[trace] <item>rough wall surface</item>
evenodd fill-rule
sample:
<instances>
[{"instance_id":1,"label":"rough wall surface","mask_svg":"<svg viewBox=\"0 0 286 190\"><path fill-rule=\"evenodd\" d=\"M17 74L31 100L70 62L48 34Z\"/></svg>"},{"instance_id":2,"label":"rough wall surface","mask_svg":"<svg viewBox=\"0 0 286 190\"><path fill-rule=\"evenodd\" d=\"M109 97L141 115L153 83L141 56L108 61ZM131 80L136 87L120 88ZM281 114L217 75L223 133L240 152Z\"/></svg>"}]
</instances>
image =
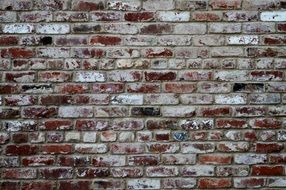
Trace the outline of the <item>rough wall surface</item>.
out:
<instances>
[{"instance_id":1,"label":"rough wall surface","mask_svg":"<svg viewBox=\"0 0 286 190\"><path fill-rule=\"evenodd\" d=\"M0 0L0 137L0 190L30 190L161 189L286 189L285 165L286 161L285 145L286 137L286 71L286 0Z\"/></svg>"}]
</instances>

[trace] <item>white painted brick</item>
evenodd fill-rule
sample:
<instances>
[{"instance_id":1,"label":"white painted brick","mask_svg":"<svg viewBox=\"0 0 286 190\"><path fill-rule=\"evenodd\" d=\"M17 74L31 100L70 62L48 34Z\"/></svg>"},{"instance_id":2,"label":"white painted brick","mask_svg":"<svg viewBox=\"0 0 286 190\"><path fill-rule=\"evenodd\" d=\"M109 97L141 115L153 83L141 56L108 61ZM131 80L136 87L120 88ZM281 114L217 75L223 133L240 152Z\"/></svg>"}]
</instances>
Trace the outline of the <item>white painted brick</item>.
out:
<instances>
[{"instance_id":1,"label":"white painted brick","mask_svg":"<svg viewBox=\"0 0 286 190\"><path fill-rule=\"evenodd\" d=\"M142 189L160 189L160 179L146 179L142 178L140 179L131 179L127 181L127 188L130 189L135 189L133 190Z\"/></svg>"},{"instance_id":2,"label":"white painted brick","mask_svg":"<svg viewBox=\"0 0 286 190\"><path fill-rule=\"evenodd\" d=\"M247 103L247 99L245 95L233 94L229 94L225 95L216 95L215 98L215 103L220 104L245 104Z\"/></svg>"},{"instance_id":3,"label":"white painted brick","mask_svg":"<svg viewBox=\"0 0 286 190\"><path fill-rule=\"evenodd\" d=\"M32 33L34 29L34 26L30 24L7 24L9 25L5 25L3 29L3 32L6 33Z\"/></svg>"},{"instance_id":4,"label":"white painted brick","mask_svg":"<svg viewBox=\"0 0 286 190\"><path fill-rule=\"evenodd\" d=\"M109 9L116 10L123 10L136 11L140 9L141 4L140 0L118 0L120 1L116 0L108 0L107 4Z\"/></svg>"},{"instance_id":5,"label":"white painted brick","mask_svg":"<svg viewBox=\"0 0 286 190\"><path fill-rule=\"evenodd\" d=\"M75 146L75 150L76 152L93 153L106 153L108 149L106 145L104 144L76 144Z\"/></svg>"},{"instance_id":6,"label":"white painted brick","mask_svg":"<svg viewBox=\"0 0 286 190\"><path fill-rule=\"evenodd\" d=\"M59 117L67 118L84 117L92 117L93 115L93 110L92 106L77 107L71 106L64 106L59 108Z\"/></svg>"},{"instance_id":7,"label":"white painted brick","mask_svg":"<svg viewBox=\"0 0 286 190\"><path fill-rule=\"evenodd\" d=\"M267 155L263 154L255 154L250 153L246 154L241 154L235 155L234 160L235 163L238 164L248 164L246 165L257 164L266 163L267 159Z\"/></svg>"},{"instance_id":8,"label":"white painted brick","mask_svg":"<svg viewBox=\"0 0 286 190\"><path fill-rule=\"evenodd\" d=\"M70 32L70 26L67 24L40 24L42 25L38 25L37 29L37 33L46 34L65 34Z\"/></svg>"},{"instance_id":9,"label":"white painted brick","mask_svg":"<svg viewBox=\"0 0 286 190\"><path fill-rule=\"evenodd\" d=\"M184 21L189 21L190 19L190 12L181 12L165 11L161 11L163 12L158 12L157 16L158 20L163 21L171 22Z\"/></svg>"},{"instance_id":10,"label":"white painted brick","mask_svg":"<svg viewBox=\"0 0 286 190\"><path fill-rule=\"evenodd\" d=\"M120 94L122 95L113 96L111 99L111 103L114 104L131 105L142 105L143 103L143 95L139 95L135 94L137 95L127 94Z\"/></svg>"},{"instance_id":11,"label":"white painted brick","mask_svg":"<svg viewBox=\"0 0 286 190\"><path fill-rule=\"evenodd\" d=\"M228 44L235 45L244 45L242 44L249 45L257 45L259 43L259 39L258 36L255 36L245 35L243 36L232 36L228 37Z\"/></svg>"},{"instance_id":12,"label":"white painted brick","mask_svg":"<svg viewBox=\"0 0 286 190\"><path fill-rule=\"evenodd\" d=\"M83 142L93 143L96 142L96 132L87 132L83 133Z\"/></svg>"},{"instance_id":13,"label":"white painted brick","mask_svg":"<svg viewBox=\"0 0 286 190\"><path fill-rule=\"evenodd\" d=\"M197 165L195 166L186 166L182 168L182 172L181 170L182 175L187 176L214 176L214 173L215 167L210 165Z\"/></svg>"},{"instance_id":14,"label":"white painted brick","mask_svg":"<svg viewBox=\"0 0 286 190\"><path fill-rule=\"evenodd\" d=\"M153 11L160 10L173 10L175 6L175 2L174 4L173 0L144 0L143 3L143 9L146 10L155 10Z\"/></svg>"},{"instance_id":15,"label":"white painted brick","mask_svg":"<svg viewBox=\"0 0 286 190\"><path fill-rule=\"evenodd\" d=\"M188 106L172 107L168 106L164 106L163 108L162 106L162 115L165 117L191 117L195 115L195 109L196 111L195 107Z\"/></svg>"},{"instance_id":16,"label":"white painted brick","mask_svg":"<svg viewBox=\"0 0 286 190\"><path fill-rule=\"evenodd\" d=\"M80 133L78 132L66 132L65 137L65 141L79 141L80 139Z\"/></svg>"},{"instance_id":17,"label":"white painted brick","mask_svg":"<svg viewBox=\"0 0 286 190\"><path fill-rule=\"evenodd\" d=\"M104 82L106 79L105 74L100 72L86 71L88 72L76 72L75 74L74 81L77 82Z\"/></svg>"},{"instance_id":18,"label":"white painted brick","mask_svg":"<svg viewBox=\"0 0 286 190\"><path fill-rule=\"evenodd\" d=\"M262 22L263 21L273 21L277 22L282 21L286 21L286 11L276 11L272 12L262 12L260 16Z\"/></svg>"},{"instance_id":19,"label":"white painted brick","mask_svg":"<svg viewBox=\"0 0 286 190\"><path fill-rule=\"evenodd\" d=\"M186 24L184 23L182 24L176 24L174 28L174 33L177 34L189 34L187 35L194 34L205 34L207 29L206 28L206 24L196 23L190 23Z\"/></svg>"}]
</instances>

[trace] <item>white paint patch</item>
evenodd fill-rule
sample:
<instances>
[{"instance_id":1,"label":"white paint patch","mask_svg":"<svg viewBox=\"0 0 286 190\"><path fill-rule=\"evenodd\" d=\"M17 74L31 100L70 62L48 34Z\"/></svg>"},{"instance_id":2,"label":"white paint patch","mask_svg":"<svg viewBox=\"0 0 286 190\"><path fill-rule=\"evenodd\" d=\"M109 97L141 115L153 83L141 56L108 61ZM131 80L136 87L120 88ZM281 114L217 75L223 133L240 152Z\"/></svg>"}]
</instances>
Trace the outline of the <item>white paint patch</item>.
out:
<instances>
[{"instance_id":1,"label":"white paint patch","mask_svg":"<svg viewBox=\"0 0 286 190\"><path fill-rule=\"evenodd\" d=\"M163 12L159 12L157 16L158 18L158 20L163 21L169 22L184 21L189 21L190 19L190 12L177 12L165 11L161 11Z\"/></svg>"},{"instance_id":2,"label":"white paint patch","mask_svg":"<svg viewBox=\"0 0 286 190\"><path fill-rule=\"evenodd\" d=\"M65 34L70 32L70 26L67 24L40 24L42 25L38 25L37 29L37 33L44 34Z\"/></svg>"},{"instance_id":3,"label":"white paint patch","mask_svg":"<svg viewBox=\"0 0 286 190\"><path fill-rule=\"evenodd\" d=\"M114 96L112 97L111 102L113 104L134 105L142 105L143 103L143 95L136 95L124 94L120 94L122 95Z\"/></svg>"},{"instance_id":4,"label":"white paint patch","mask_svg":"<svg viewBox=\"0 0 286 190\"><path fill-rule=\"evenodd\" d=\"M259 43L259 39L258 36L245 35L243 36L232 36L228 37L228 44L237 45L255 45Z\"/></svg>"},{"instance_id":5,"label":"white paint patch","mask_svg":"<svg viewBox=\"0 0 286 190\"><path fill-rule=\"evenodd\" d=\"M74 81L77 82L104 82L106 79L105 75L103 73L90 71L91 72L77 72L75 73L75 77Z\"/></svg>"},{"instance_id":6,"label":"white paint patch","mask_svg":"<svg viewBox=\"0 0 286 190\"><path fill-rule=\"evenodd\" d=\"M282 21L286 21L286 11L276 11L272 12L262 12L260 16L262 22L263 21L277 21L275 22Z\"/></svg>"},{"instance_id":7,"label":"white paint patch","mask_svg":"<svg viewBox=\"0 0 286 190\"><path fill-rule=\"evenodd\" d=\"M9 25L5 25L3 31L5 33L32 33L34 28L33 25L29 24L7 24Z\"/></svg>"},{"instance_id":8,"label":"white paint patch","mask_svg":"<svg viewBox=\"0 0 286 190\"><path fill-rule=\"evenodd\" d=\"M245 104L247 103L247 99L245 95L229 94L225 95L216 95L215 98L215 103L220 104Z\"/></svg>"},{"instance_id":9,"label":"white paint patch","mask_svg":"<svg viewBox=\"0 0 286 190\"><path fill-rule=\"evenodd\" d=\"M266 163L267 159L267 155L265 154L254 154L248 153L250 154L241 154L241 155L239 154L235 155L234 160L235 163L238 164L245 164L249 165L254 164Z\"/></svg>"}]
</instances>

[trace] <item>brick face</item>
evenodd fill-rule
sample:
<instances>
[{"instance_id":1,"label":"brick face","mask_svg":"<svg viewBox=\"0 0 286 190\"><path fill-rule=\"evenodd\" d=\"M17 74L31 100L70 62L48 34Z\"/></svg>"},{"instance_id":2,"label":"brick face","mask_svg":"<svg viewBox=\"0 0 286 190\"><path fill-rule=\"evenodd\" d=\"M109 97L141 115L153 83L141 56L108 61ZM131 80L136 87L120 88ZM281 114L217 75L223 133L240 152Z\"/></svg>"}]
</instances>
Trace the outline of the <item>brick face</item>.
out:
<instances>
[{"instance_id":1,"label":"brick face","mask_svg":"<svg viewBox=\"0 0 286 190\"><path fill-rule=\"evenodd\" d=\"M286 0L0 0L0 186L0 190L50 190L83 189L87 190L104 189L286 189L286 156L285 152L286 132Z\"/></svg>"}]
</instances>

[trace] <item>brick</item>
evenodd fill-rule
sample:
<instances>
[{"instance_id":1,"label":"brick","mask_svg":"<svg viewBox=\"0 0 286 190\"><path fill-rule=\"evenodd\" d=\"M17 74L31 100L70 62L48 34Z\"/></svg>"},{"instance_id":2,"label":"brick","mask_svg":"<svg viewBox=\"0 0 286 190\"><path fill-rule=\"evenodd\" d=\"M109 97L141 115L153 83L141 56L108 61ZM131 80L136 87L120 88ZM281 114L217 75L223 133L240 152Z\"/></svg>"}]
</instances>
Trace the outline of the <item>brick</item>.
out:
<instances>
[{"instance_id":1,"label":"brick","mask_svg":"<svg viewBox=\"0 0 286 190\"><path fill-rule=\"evenodd\" d=\"M207 154L203 155L202 154L199 158L199 162L202 164L231 164L232 160L232 156L225 155L209 154L205 155Z\"/></svg>"},{"instance_id":2,"label":"brick","mask_svg":"<svg viewBox=\"0 0 286 190\"><path fill-rule=\"evenodd\" d=\"M83 154L96 154L94 153L99 154L106 153L107 151L107 146L104 144L76 144L74 148L76 153L77 152Z\"/></svg>"},{"instance_id":3,"label":"brick","mask_svg":"<svg viewBox=\"0 0 286 190\"><path fill-rule=\"evenodd\" d=\"M45 130L49 130L47 131L52 130L50 131L54 130L58 130L71 129L72 123L72 122L68 120L64 120L56 119L54 120L50 120L43 122L43 125L39 127L41 128L39 129Z\"/></svg>"},{"instance_id":4,"label":"brick","mask_svg":"<svg viewBox=\"0 0 286 190\"><path fill-rule=\"evenodd\" d=\"M22 184L22 189L27 190L36 189L40 189L51 190L55 187L55 183L54 182L50 182L38 181L40 182L36 182L28 183L26 182Z\"/></svg>"},{"instance_id":5,"label":"brick","mask_svg":"<svg viewBox=\"0 0 286 190\"><path fill-rule=\"evenodd\" d=\"M144 145L140 143L135 143L137 144L133 143L134 144L126 143L121 143L119 144L112 144L111 147L111 152L113 152L115 154L139 154L144 152Z\"/></svg>"},{"instance_id":6,"label":"brick","mask_svg":"<svg viewBox=\"0 0 286 190\"><path fill-rule=\"evenodd\" d=\"M72 27L72 32L76 34L80 34L95 33L101 33L102 31L102 26L97 24L74 24Z\"/></svg>"},{"instance_id":7,"label":"brick","mask_svg":"<svg viewBox=\"0 0 286 190\"><path fill-rule=\"evenodd\" d=\"M285 178L270 178L269 181L269 187L285 187Z\"/></svg>"},{"instance_id":8,"label":"brick","mask_svg":"<svg viewBox=\"0 0 286 190\"><path fill-rule=\"evenodd\" d=\"M40 149L43 154L70 154L72 152L72 148L71 145L67 144L65 144L59 145L55 144L53 145L43 145Z\"/></svg>"},{"instance_id":9,"label":"brick","mask_svg":"<svg viewBox=\"0 0 286 190\"><path fill-rule=\"evenodd\" d=\"M80 13L74 12L57 12L55 15L55 21L62 21L77 22L75 21L79 22L82 21L80 22L88 21L88 14L83 12L78 12Z\"/></svg>"},{"instance_id":10,"label":"brick","mask_svg":"<svg viewBox=\"0 0 286 190\"><path fill-rule=\"evenodd\" d=\"M214 152L214 150L215 148L213 143L182 143L181 146L181 152L184 153L205 153Z\"/></svg>"},{"instance_id":11,"label":"brick","mask_svg":"<svg viewBox=\"0 0 286 190\"><path fill-rule=\"evenodd\" d=\"M152 177L163 177L174 176L178 175L179 171L178 173L178 169L177 167L169 166L160 167L156 166L151 166L147 168L146 169L146 175Z\"/></svg>"},{"instance_id":12,"label":"brick","mask_svg":"<svg viewBox=\"0 0 286 190\"><path fill-rule=\"evenodd\" d=\"M58 114L58 109L55 107L45 107L41 106L43 107L25 107L22 111L22 117L25 118L47 118L52 117Z\"/></svg>"},{"instance_id":13,"label":"brick","mask_svg":"<svg viewBox=\"0 0 286 190\"><path fill-rule=\"evenodd\" d=\"M37 174L35 169L2 169L3 173L1 177L4 179L32 179L36 178L36 174Z\"/></svg>"},{"instance_id":14,"label":"brick","mask_svg":"<svg viewBox=\"0 0 286 190\"><path fill-rule=\"evenodd\" d=\"M228 44L237 45L241 44L250 45L255 45L259 43L259 41L258 36L232 36L228 38Z\"/></svg>"},{"instance_id":15,"label":"brick","mask_svg":"<svg viewBox=\"0 0 286 190\"><path fill-rule=\"evenodd\" d=\"M147 25L148 24L144 25L140 28L140 34L148 35L149 34L170 34L173 30L173 29L172 25L168 24L149 24Z\"/></svg>"},{"instance_id":16,"label":"brick","mask_svg":"<svg viewBox=\"0 0 286 190\"><path fill-rule=\"evenodd\" d=\"M236 22L237 21L247 22L248 21L257 21L259 17L257 12L255 11L232 11L228 12L224 12L223 15L223 20Z\"/></svg>"},{"instance_id":17,"label":"brick","mask_svg":"<svg viewBox=\"0 0 286 190\"><path fill-rule=\"evenodd\" d=\"M116 10L127 11L125 10L132 11L136 11L141 9L141 2L138 0L128 0L114 1L108 0L107 3L107 8L112 10Z\"/></svg>"},{"instance_id":18,"label":"brick","mask_svg":"<svg viewBox=\"0 0 286 190\"><path fill-rule=\"evenodd\" d=\"M102 12L92 12L90 13L91 17L91 21L118 21L122 19L122 13L120 12L106 12L100 11ZM136 14L135 12L134 14Z\"/></svg>"},{"instance_id":19,"label":"brick","mask_svg":"<svg viewBox=\"0 0 286 190\"><path fill-rule=\"evenodd\" d=\"M152 21L154 18L154 13L152 12L144 12L140 13L128 12L130 13L126 13L124 14L124 18L126 21L135 22L143 22Z\"/></svg>"},{"instance_id":20,"label":"brick","mask_svg":"<svg viewBox=\"0 0 286 190\"><path fill-rule=\"evenodd\" d=\"M191 117L196 115L196 109L193 107L184 106L178 107L171 107L165 106L163 107L162 108L162 116L165 117Z\"/></svg>"},{"instance_id":21,"label":"brick","mask_svg":"<svg viewBox=\"0 0 286 190\"><path fill-rule=\"evenodd\" d=\"M41 177L41 178L46 179L51 179L49 180L56 179L68 179L72 178L73 172L74 171L70 168L52 168L48 169L40 169L39 173Z\"/></svg>"},{"instance_id":22,"label":"brick","mask_svg":"<svg viewBox=\"0 0 286 190\"><path fill-rule=\"evenodd\" d=\"M286 21L286 17L285 12L279 11L275 11L273 12L262 12L260 16L261 21L272 21L276 22L281 21Z\"/></svg>"},{"instance_id":23,"label":"brick","mask_svg":"<svg viewBox=\"0 0 286 190\"><path fill-rule=\"evenodd\" d=\"M7 49L1 49L0 52L2 58L30 58L34 56L34 54L35 54L33 49L27 48L11 48Z\"/></svg>"},{"instance_id":24,"label":"brick","mask_svg":"<svg viewBox=\"0 0 286 190\"><path fill-rule=\"evenodd\" d=\"M34 11L30 12L24 12L19 15L21 23L22 22L48 22L52 21L52 16L51 12Z\"/></svg>"},{"instance_id":25,"label":"brick","mask_svg":"<svg viewBox=\"0 0 286 190\"><path fill-rule=\"evenodd\" d=\"M30 156L22 159L22 164L25 166L46 166L53 165L55 162L55 158L51 156Z\"/></svg>"},{"instance_id":26,"label":"brick","mask_svg":"<svg viewBox=\"0 0 286 190\"><path fill-rule=\"evenodd\" d=\"M5 150L5 154L11 156L9 155L14 156L24 156L33 155L37 153L38 151L38 147L33 145L29 146L31 145L7 145Z\"/></svg>"},{"instance_id":27,"label":"brick","mask_svg":"<svg viewBox=\"0 0 286 190\"><path fill-rule=\"evenodd\" d=\"M118 156L115 155L111 156L101 156L93 157L92 162L94 166L102 167L115 166L124 166L126 165L125 160L125 156Z\"/></svg>"},{"instance_id":28,"label":"brick","mask_svg":"<svg viewBox=\"0 0 286 190\"><path fill-rule=\"evenodd\" d=\"M197 21L220 21L222 18L222 13L218 12L203 12L199 11L201 12L196 12L192 13L192 20Z\"/></svg>"},{"instance_id":29,"label":"brick","mask_svg":"<svg viewBox=\"0 0 286 190\"><path fill-rule=\"evenodd\" d=\"M32 9L33 3L31 0L17 0L13 1L3 1L0 8L2 10L28 10Z\"/></svg>"},{"instance_id":30,"label":"brick","mask_svg":"<svg viewBox=\"0 0 286 190\"><path fill-rule=\"evenodd\" d=\"M149 152L156 153L174 153L178 151L179 149L179 148L178 144L166 143L151 143L147 145L148 149Z\"/></svg>"},{"instance_id":31,"label":"brick","mask_svg":"<svg viewBox=\"0 0 286 190\"><path fill-rule=\"evenodd\" d=\"M68 6L69 1L67 0L40 0L36 2L35 3L35 9L42 10L49 10L53 11L58 10L65 10L69 7Z\"/></svg>"},{"instance_id":32,"label":"brick","mask_svg":"<svg viewBox=\"0 0 286 190\"><path fill-rule=\"evenodd\" d=\"M246 0L248 1L244 1L242 5L242 8L246 10L275 10L281 8L282 5L283 7L283 0L280 5L280 1L274 0L275 1L269 0L267 0L262 2L257 0L252 1L250 0Z\"/></svg>"},{"instance_id":33,"label":"brick","mask_svg":"<svg viewBox=\"0 0 286 190\"><path fill-rule=\"evenodd\" d=\"M120 45L121 39L121 38L113 36L93 36L90 41L90 44L95 45Z\"/></svg>"},{"instance_id":34,"label":"brick","mask_svg":"<svg viewBox=\"0 0 286 190\"><path fill-rule=\"evenodd\" d=\"M210 23L209 26L209 32L212 33L231 33L229 34L236 33L240 33L241 31L241 24L239 23Z\"/></svg>"},{"instance_id":35,"label":"brick","mask_svg":"<svg viewBox=\"0 0 286 190\"><path fill-rule=\"evenodd\" d=\"M189 21L190 19L190 13L188 12L180 12L164 11L159 11L161 12L157 12L157 18L159 21L172 22L180 22Z\"/></svg>"},{"instance_id":36,"label":"brick","mask_svg":"<svg viewBox=\"0 0 286 190\"><path fill-rule=\"evenodd\" d=\"M37 54L39 57L46 58L65 58L69 56L69 49L65 48L55 48L51 47L49 48L38 48L37 50Z\"/></svg>"},{"instance_id":37,"label":"brick","mask_svg":"<svg viewBox=\"0 0 286 190\"><path fill-rule=\"evenodd\" d=\"M64 117L70 118L77 117L92 117L93 115L93 110L91 106L83 107L71 107L65 106L67 107L60 107L59 110L59 116Z\"/></svg>"},{"instance_id":38,"label":"brick","mask_svg":"<svg viewBox=\"0 0 286 190\"><path fill-rule=\"evenodd\" d=\"M247 166L218 166L217 169L216 174L219 176L247 176L249 172L249 167Z\"/></svg>"},{"instance_id":39,"label":"brick","mask_svg":"<svg viewBox=\"0 0 286 190\"><path fill-rule=\"evenodd\" d=\"M175 5L173 1L171 0L166 0L168 1L162 0L157 1L155 0L145 0L147 1L143 2L143 10L170 10L174 9Z\"/></svg>"},{"instance_id":40,"label":"brick","mask_svg":"<svg viewBox=\"0 0 286 190\"><path fill-rule=\"evenodd\" d=\"M104 73L88 71L89 72L76 72L74 77L74 81L77 82L103 82L107 79L106 78Z\"/></svg>"},{"instance_id":41,"label":"brick","mask_svg":"<svg viewBox=\"0 0 286 190\"><path fill-rule=\"evenodd\" d=\"M182 175L185 176L213 176L214 174L214 170L215 170L214 166L202 165L197 166L199 167L191 166L186 166L182 167L181 172Z\"/></svg>"},{"instance_id":42,"label":"brick","mask_svg":"<svg viewBox=\"0 0 286 190\"><path fill-rule=\"evenodd\" d=\"M70 29L69 30L69 25L65 24L40 24L42 25L38 25L37 30L36 28L37 33L44 34L64 34L69 33Z\"/></svg>"},{"instance_id":43,"label":"brick","mask_svg":"<svg viewBox=\"0 0 286 190\"><path fill-rule=\"evenodd\" d=\"M110 81L123 82L125 81L130 82L140 81L142 77L142 73L139 71L111 71L108 76Z\"/></svg>"},{"instance_id":44,"label":"brick","mask_svg":"<svg viewBox=\"0 0 286 190\"><path fill-rule=\"evenodd\" d=\"M141 177L143 176L143 172L142 168L137 168L131 167L133 168L115 168L111 170L111 175L114 177L122 177L120 178L125 177L123 178L128 177Z\"/></svg>"},{"instance_id":45,"label":"brick","mask_svg":"<svg viewBox=\"0 0 286 190\"><path fill-rule=\"evenodd\" d=\"M251 175L258 176L269 176L267 175L274 176L279 176L284 174L284 167L280 165L276 166L259 166L255 165L257 166L252 166L252 171Z\"/></svg>"},{"instance_id":46,"label":"brick","mask_svg":"<svg viewBox=\"0 0 286 190\"><path fill-rule=\"evenodd\" d=\"M138 33L138 29L136 25L124 24L116 23L118 24L108 24L104 25L104 29L107 33L114 34L134 34Z\"/></svg>"},{"instance_id":47,"label":"brick","mask_svg":"<svg viewBox=\"0 0 286 190\"><path fill-rule=\"evenodd\" d=\"M176 24L174 28L174 33L177 34L202 34L206 33L206 26L205 24L193 23L191 24Z\"/></svg>"},{"instance_id":48,"label":"brick","mask_svg":"<svg viewBox=\"0 0 286 190\"><path fill-rule=\"evenodd\" d=\"M195 186L196 182L194 178L166 178L168 179L163 179L162 182L162 187L165 189L183 188L193 188Z\"/></svg>"},{"instance_id":49,"label":"brick","mask_svg":"<svg viewBox=\"0 0 286 190\"><path fill-rule=\"evenodd\" d=\"M92 1L90 0L85 0L75 1L73 0L72 3L72 10L81 11L88 11L103 10L105 7L105 5L103 1L101 0Z\"/></svg>"},{"instance_id":50,"label":"brick","mask_svg":"<svg viewBox=\"0 0 286 190\"><path fill-rule=\"evenodd\" d=\"M198 184L199 188L213 189L214 188L227 188L231 186L232 184L232 183L231 179L227 178L218 178L220 179L214 178L201 178L203 179L199 179Z\"/></svg>"},{"instance_id":51,"label":"brick","mask_svg":"<svg viewBox=\"0 0 286 190\"><path fill-rule=\"evenodd\" d=\"M130 189L160 189L161 185L160 184L160 180L156 179L140 178L142 179L131 179L127 180L127 188Z\"/></svg>"},{"instance_id":52,"label":"brick","mask_svg":"<svg viewBox=\"0 0 286 190\"><path fill-rule=\"evenodd\" d=\"M274 27L274 24L273 23L269 23L261 22L254 23L248 22L250 23L244 23L242 26L242 31L243 33L252 34L256 34L271 33L275 31L273 27Z\"/></svg>"},{"instance_id":53,"label":"brick","mask_svg":"<svg viewBox=\"0 0 286 190\"><path fill-rule=\"evenodd\" d=\"M234 9L240 9L241 7L241 0L232 0L228 1L222 0L218 1L212 0L209 3L209 4L211 7L211 8L216 10L217 9L225 10Z\"/></svg>"},{"instance_id":54,"label":"brick","mask_svg":"<svg viewBox=\"0 0 286 190\"><path fill-rule=\"evenodd\" d=\"M250 177L252 178L235 178L234 181L234 187L239 188L260 188L264 186L265 186L266 181L264 180L266 179L260 178L256 178Z\"/></svg>"}]
</instances>

